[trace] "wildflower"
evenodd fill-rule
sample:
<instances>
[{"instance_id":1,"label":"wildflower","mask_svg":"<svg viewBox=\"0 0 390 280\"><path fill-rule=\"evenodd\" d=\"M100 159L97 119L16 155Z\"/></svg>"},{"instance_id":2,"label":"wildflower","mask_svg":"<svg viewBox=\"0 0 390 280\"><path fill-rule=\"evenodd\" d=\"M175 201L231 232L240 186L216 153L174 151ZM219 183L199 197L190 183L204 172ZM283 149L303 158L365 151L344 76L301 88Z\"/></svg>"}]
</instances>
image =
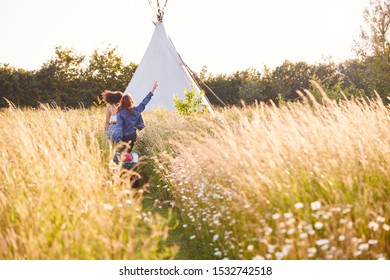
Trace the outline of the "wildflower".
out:
<instances>
[{"instance_id":1,"label":"wildflower","mask_svg":"<svg viewBox=\"0 0 390 280\"><path fill-rule=\"evenodd\" d=\"M328 244L324 244L326 245L321 246L321 250L325 250L324 251L329 249L329 245Z\"/></svg>"},{"instance_id":2,"label":"wildflower","mask_svg":"<svg viewBox=\"0 0 390 280\"><path fill-rule=\"evenodd\" d=\"M217 234L213 236L213 240L214 242L218 240L219 236L218 234Z\"/></svg>"},{"instance_id":3,"label":"wildflower","mask_svg":"<svg viewBox=\"0 0 390 280\"><path fill-rule=\"evenodd\" d=\"M344 235L340 235L338 239L340 241L344 241L346 239Z\"/></svg>"},{"instance_id":4,"label":"wildflower","mask_svg":"<svg viewBox=\"0 0 390 280\"><path fill-rule=\"evenodd\" d=\"M290 212L286 212L288 213L284 213L284 218L288 219L293 217L293 214Z\"/></svg>"},{"instance_id":5,"label":"wildflower","mask_svg":"<svg viewBox=\"0 0 390 280\"><path fill-rule=\"evenodd\" d=\"M376 231L378 229L379 225L375 222L371 221L368 225L368 228L374 230L372 231Z\"/></svg>"},{"instance_id":6,"label":"wildflower","mask_svg":"<svg viewBox=\"0 0 390 280\"><path fill-rule=\"evenodd\" d=\"M126 189L122 191L124 192L122 193L127 194L131 194L131 191L127 189Z\"/></svg>"},{"instance_id":7,"label":"wildflower","mask_svg":"<svg viewBox=\"0 0 390 280\"><path fill-rule=\"evenodd\" d=\"M369 246L369 244L367 243L362 243L358 245L358 249L359 251L363 251L368 250Z\"/></svg>"},{"instance_id":8,"label":"wildflower","mask_svg":"<svg viewBox=\"0 0 390 280\"><path fill-rule=\"evenodd\" d=\"M314 211L316 211L320 209L321 207L321 202L319 201L315 201L311 203L311 209Z\"/></svg>"},{"instance_id":9,"label":"wildflower","mask_svg":"<svg viewBox=\"0 0 390 280\"><path fill-rule=\"evenodd\" d=\"M247 249L248 252L252 252L254 248L254 246L253 245L249 245L248 244Z\"/></svg>"},{"instance_id":10,"label":"wildflower","mask_svg":"<svg viewBox=\"0 0 390 280\"><path fill-rule=\"evenodd\" d=\"M377 216L377 220L379 223L383 223L385 220L385 218L381 216Z\"/></svg>"},{"instance_id":11,"label":"wildflower","mask_svg":"<svg viewBox=\"0 0 390 280\"><path fill-rule=\"evenodd\" d=\"M323 227L323 223L319 222L316 222L314 225L315 229L319 230L320 229Z\"/></svg>"},{"instance_id":12,"label":"wildflower","mask_svg":"<svg viewBox=\"0 0 390 280\"><path fill-rule=\"evenodd\" d=\"M270 235L273 231L274 230L270 227L265 227L264 230L266 235Z\"/></svg>"},{"instance_id":13,"label":"wildflower","mask_svg":"<svg viewBox=\"0 0 390 280\"><path fill-rule=\"evenodd\" d=\"M295 208L298 209L302 209L304 207L303 203L299 202L298 201L295 205Z\"/></svg>"},{"instance_id":14,"label":"wildflower","mask_svg":"<svg viewBox=\"0 0 390 280\"><path fill-rule=\"evenodd\" d=\"M308 238L308 234L303 232L304 233L302 233L298 236L302 239L304 239Z\"/></svg>"},{"instance_id":15,"label":"wildflower","mask_svg":"<svg viewBox=\"0 0 390 280\"><path fill-rule=\"evenodd\" d=\"M330 218L331 214L329 211L328 213L324 213L322 216L323 219L328 220Z\"/></svg>"},{"instance_id":16,"label":"wildflower","mask_svg":"<svg viewBox=\"0 0 390 280\"><path fill-rule=\"evenodd\" d=\"M383 224L382 226L383 230L388 231L390 230L390 226L386 224Z\"/></svg>"},{"instance_id":17,"label":"wildflower","mask_svg":"<svg viewBox=\"0 0 390 280\"><path fill-rule=\"evenodd\" d=\"M357 252L353 252L353 256L356 257L362 254L362 251L355 251Z\"/></svg>"},{"instance_id":18,"label":"wildflower","mask_svg":"<svg viewBox=\"0 0 390 280\"><path fill-rule=\"evenodd\" d=\"M215 251L217 252L214 252L214 256L218 257L219 259L222 255L223 254L219 251Z\"/></svg>"},{"instance_id":19,"label":"wildflower","mask_svg":"<svg viewBox=\"0 0 390 280\"><path fill-rule=\"evenodd\" d=\"M190 240L192 240L196 238L195 234L194 236L193 234L191 237L190 235Z\"/></svg>"},{"instance_id":20,"label":"wildflower","mask_svg":"<svg viewBox=\"0 0 390 280\"><path fill-rule=\"evenodd\" d=\"M385 260L385 258L383 254L382 253L378 253L380 254L377 254L377 260Z\"/></svg>"},{"instance_id":21,"label":"wildflower","mask_svg":"<svg viewBox=\"0 0 390 280\"><path fill-rule=\"evenodd\" d=\"M351 210L350 208L347 208L343 210L342 213L345 214L349 213Z\"/></svg>"},{"instance_id":22,"label":"wildflower","mask_svg":"<svg viewBox=\"0 0 390 280\"><path fill-rule=\"evenodd\" d=\"M124 201L126 202L124 203L131 205L132 203L132 201L128 199Z\"/></svg>"},{"instance_id":23,"label":"wildflower","mask_svg":"<svg viewBox=\"0 0 390 280\"><path fill-rule=\"evenodd\" d=\"M295 219L293 218L291 218L286 221L286 225L292 225L295 221Z\"/></svg>"},{"instance_id":24,"label":"wildflower","mask_svg":"<svg viewBox=\"0 0 390 280\"><path fill-rule=\"evenodd\" d=\"M253 257L252 260L264 260L264 257L260 255L257 255Z\"/></svg>"},{"instance_id":25,"label":"wildflower","mask_svg":"<svg viewBox=\"0 0 390 280\"><path fill-rule=\"evenodd\" d=\"M317 251L318 250L314 247L310 247L312 248L308 248L307 251L309 254L315 254Z\"/></svg>"},{"instance_id":26,"label":"wildflower","mask_svg":"<svg viewBox=\"0 0 390 280\"><path fill-rule=\"evenodd\" d=\"M285 254L282 252L276 252L275 255L276 259L281 260L284 256Z\"/></svg>"},{"instance_id":27,"label":"wildflower","mask_svg":"<svg viewBox=\"0 0 390 280\"><path fill-rule=\"evenodd\" d=\"M315 244L319 246L321 246L329 244L329 240L327 239L320 239L316 241Z\"/></svg>"},{"instance_id":28,"label":"wildflower","mask_svg":"<svg viewBox=\"0 0 390 280\"><path fill-rule=\"evenodd\" d=\"M276 220L280 218L280 214L276 213L277 214L273 214L272 217L275 221Z\"/></svg>"},{"instance_id":29,"label":"wildflower","mask_svg":"<svg viewBox=\"0 0 390 280\"><path fill-rule=\"evenodd\" d=\"M107 210L112 211L114 208L112 205L108 204L103 204L104 209Z\"/></svg>"},{"instance_id":30,"label":"wildflower","mask_svg":"<svg viewBox=\"0 0 390 280\"><path fill-rule=\"evenodd\" d=\"M369 239L371 240L368 240L368 244L371 245L377 244L378 242L378 240L373 239Z\"/></svg>"},{"instance_id":31,"label":"wildflower","mask_svg":"<svg viewBox=\"0 0 390 280\"><path fill-rule=\"evenodd\" d=\"M287 230L287 235L291 235L295 233L295 228L291 228Z\"/></svg>"}]
</instances>

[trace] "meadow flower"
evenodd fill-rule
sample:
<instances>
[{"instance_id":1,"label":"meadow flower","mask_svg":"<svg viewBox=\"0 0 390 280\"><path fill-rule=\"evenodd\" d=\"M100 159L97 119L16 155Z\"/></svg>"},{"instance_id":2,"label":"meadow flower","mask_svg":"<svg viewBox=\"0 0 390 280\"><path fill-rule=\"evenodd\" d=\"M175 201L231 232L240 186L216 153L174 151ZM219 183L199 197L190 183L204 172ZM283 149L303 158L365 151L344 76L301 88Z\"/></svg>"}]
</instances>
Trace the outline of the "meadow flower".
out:
<instances>
[{"instance_id":1,"label":"meadow flower","mask_svg":"<svg viewBox=\"0 0 390 280\"><path fill-rule=\"evenodd\" d=\"M308 238L308 234L304 232L302 233L300 233L299 237L302 239L304 239Z\"/></svg>"},{"instance_id":2,"label":"meadow flower","mask_svg":"<svg viewBox=\"0 0 390 280\"><path fill-rule=\"evenodd\" d=\"M390 226L386 224L383 224L382 226L383 230L388 231L390 230Z\"/></svg>"},{"instance_id":3,"label":"meadow flower","mask_svg":"<svg viewBox=\"0 0 390 280\"><path fill-rule=\"evenodd\" d=\"M378 221L376 222L383 223L385 222L385 218L381 216L377 216L376 220Z\"/></svg>"},{"instance_id":4,"label":"meadow flower","mask_svg":"<svg viewBox=\"0 0 390 280\"><path fill-rule=\"evenodd\" d=\"M250 252L252 252L254 250L254 246L252 245L248 245L247 247L247 251Z\"/></svg>"},{"instance_id":5,"label":"meadow flower","mask_svg":"<svg viewBox=\"0 0 390 280\"><path fill-rule=\"evenodd\" d=\"M308 254L315 254L317 251L318 250L314 247L311 247L307 249Z\"/></svg>"},{"instance_id":6,"label":"meadow flower","mask_svg":"<svg viewBox=\"0 0 390 280\"><path fill-rule=\"evenodd\" d=\"M303 203L299 202L298 202L294 205L296 209L302 209L304 207Z\"/></svg>"},{"instance_id":7,"label":"meadow flower","mask_svg":"<svg viewBox=\"0 0 390 280\"><path fill-rule=\"evenodd\" d=\"M319 201L315 201L311 203L311 209L314 211L316 211L320 209L321 207L321 202Z\"/></svg>"},{"instance_id":8,"label":"meadow flower","mask_svg":"<svg viewBox=\"0 0 390 280\"><path fill-rule=\"evenodd\" d=\"M358 250L360 251L364 251L368 250L369 246L369 244L367 243L362 243L358 245Z\"/></svg>"},{"instance_id":9,"label":"meadow flower","mask_svg":"<svg viewBox=\"0 0 390 280\"><path fill-rule=\"evenodd\" d=\"M214 242L218 240L219 236L218 234L217 234L213 236L213 240Z\"/></svg>"},{"instance_id":10,"label":"meadow flower","mask_svg":"<svg viewBox=\"0 0 390 280\"><path fill-rule=\"evenodd\" d=\"M321 246L329 244L329 240L327 239L320 239L316 241L315 244L319 246Z\"/></svg>"},{"instance_id":11,"label":"meadow flower","mask_svg":"<svg viewBox=\"0 0 390 280\"><path fill-rule=\"evenodd\" d=\"M253 257L252 260L264 260L264 257L260 255L257 255Z\"/></svg>"},{"instance_id":12,"label":"meadow flower","mask_svg":"<svg viewBox=\"0 0 390 280\"><path fill-rule=\"evenodd\" d=\"M280 214L278 213L272 215L272 219L276 220L280 218Z\"/></svg>"},{"instance_id":13,"label":"meadow flower","mask_svg":"<svg viewBox=\"0 0 390 280\"><path fill-rule=\"evenodd\" d=\"M103 204L104 209L107 210L112 211L114 208L112 205L108 204Z\"/></svg>"},{"instance_id":14,"label":"meadow flower","mask_svg":"<svg viewBox=\"0 0 390 280\"><path fill-rule=\"evenodd\" d=\"M286 255L282 252L277 252L276 251L275 256L277 260L280 260Z\"/></svg>"},{"instance_id":15,"label":"meadow flower","mask_svg":"<svg viewBox=\"0 0 390 280\"><path fill-rule=\"evenodd\" d=\"M318 230L322 228L323 227L323 223L319 222L317 222L314 224L314 228Z\"/></svg>"},{"instance_id":16,"label":"meadow flower","mask_svg":"<svg viewBox=\"0 0 390 280\"><path fill-rule=\"evenodd\" d=\"M190 240L192 240L196 238L195 234L194 236L193 234L191 237L190 235Z\"/></svg>"},{"instance_id":17,"label":"meadow flower","mask_svg":"<svg viewBox=\"0 0 390 280\"><path fill-rule=\"evenodd\" d=\"M372 231L377 231L377 230L379 226L376 222L371 221L368 225L368 228L374 230Z\"/></svg>"},{"instance_id":18,"label":"meadow flower","mask_svg":"<svg viewBox=\"0 0 390 280\"><path fill-rule=\"evenodd\" d=\"M346 239L344 235L340 235L338 238L339 241L344 241Z\"/></svg>"},{"instance_id":19,"label":"meadow flower","mask_svg":"<svg viewBox=\"0 0 390 280\"><path fill-rule=\"evenodd\" d=\"M374 239L370 239L369 241L368 239L368 244L370 245L374 245L378 243L378 240Z\"/></svg>"},{"instance_id":20,"label":"meadow flower","mask_svg":"<svg viewBox=\"0 0 390 280\"><path fill-rule=\"evenodd\" d=\"M293 217L293 214L290 212L286 212L288 213L284 213L284 218L288 219Z\"/></svg>"},{"instance_id":21,"label":"meadow flower","mask_svg":"<svg viewBox=\"0 0 390 280\"><path fill-rule=\"evenodd\" d=\"M347 208L343 209L342 213L345 214L346 214L350 212L351 212L351 208Z\"/></svg>"},{"instance_id":22,"label":"meadow flower","mask_svg":"<svg viewBox=\"0 0 390 280\"><path fill-rule=\"evenodd\" d=\"M295 232L295 228L291 228L287 230L287 234L290 235L294 234Z\"/></svg>"}]
</instances>

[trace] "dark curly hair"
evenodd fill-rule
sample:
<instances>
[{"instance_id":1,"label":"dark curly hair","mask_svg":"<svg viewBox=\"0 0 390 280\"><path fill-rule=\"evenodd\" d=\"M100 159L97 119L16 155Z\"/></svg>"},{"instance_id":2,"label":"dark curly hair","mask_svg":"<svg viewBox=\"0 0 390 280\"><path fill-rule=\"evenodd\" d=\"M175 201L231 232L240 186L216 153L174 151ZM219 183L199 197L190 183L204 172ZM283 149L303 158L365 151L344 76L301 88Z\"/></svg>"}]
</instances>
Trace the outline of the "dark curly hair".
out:
<instances>
[{"instance_id":1,"label":"dark curly hair","mask_svg":"<svg viewBox=\"0 0 390 280\"><path fill-rule=\"evenodd\" d=\"M115 104L119 102L123 95L124 94L118 91L112 91L106 90L102 93L102 97L105 102L111 104Z\"/></svg>"}]
</instances>

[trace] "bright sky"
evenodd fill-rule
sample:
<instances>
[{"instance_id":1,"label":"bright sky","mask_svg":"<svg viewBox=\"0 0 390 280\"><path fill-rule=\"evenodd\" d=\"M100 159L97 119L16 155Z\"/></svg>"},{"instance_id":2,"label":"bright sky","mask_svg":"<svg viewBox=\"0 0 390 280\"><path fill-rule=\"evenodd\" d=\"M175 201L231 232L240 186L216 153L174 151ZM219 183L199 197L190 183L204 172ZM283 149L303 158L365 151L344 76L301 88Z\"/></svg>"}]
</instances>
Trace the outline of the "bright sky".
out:
<instances>
[{"instance_id":1,"label":"bright sky","mask_svg":"<svg viewBox=\"0 0 390 280\"><path fill-rule=\"evenodd\" d=\"M353 56L351 49L363 23L363 9L369 5L369 0L169 0L165 13L164 22L167 32L184 61L196 72L200 72L204 64L212 74L229 73L250 68L263 69L264 65L273 68L282 64L285 59L292 61L322 62L325 57L332 57L336 62ZM0 62L30 70L39 69L43 63L54 56L54 45L73 49L82 54L89 56L95 48L104 49L110 45L115 46L126 61L140 62L155 28L151 21L156 19L147 0L0 0Z\"/></svg>"}]
</instances>

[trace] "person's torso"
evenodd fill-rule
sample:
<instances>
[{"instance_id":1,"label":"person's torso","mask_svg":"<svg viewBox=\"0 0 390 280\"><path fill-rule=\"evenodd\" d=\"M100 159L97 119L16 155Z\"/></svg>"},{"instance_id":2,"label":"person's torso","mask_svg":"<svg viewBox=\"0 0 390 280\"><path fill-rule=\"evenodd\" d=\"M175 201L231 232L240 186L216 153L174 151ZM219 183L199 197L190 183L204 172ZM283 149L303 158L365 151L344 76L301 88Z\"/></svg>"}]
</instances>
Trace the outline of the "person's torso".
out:
<instances>
[{"instance_id":1,"label":"person's torso","mask_svg":"<svg viewBox=\"0 0 390 280\"><path fill-rule=\"evenodd\" d=\"M123 135L130 135L134 133L136 129L135 127L136 127L138 120L140 114L133 108L133 114L130 114L126 111L128 110L122 110L119 112L117 117L122 119L123 123Z\"/></svg>"}]
</instances>

